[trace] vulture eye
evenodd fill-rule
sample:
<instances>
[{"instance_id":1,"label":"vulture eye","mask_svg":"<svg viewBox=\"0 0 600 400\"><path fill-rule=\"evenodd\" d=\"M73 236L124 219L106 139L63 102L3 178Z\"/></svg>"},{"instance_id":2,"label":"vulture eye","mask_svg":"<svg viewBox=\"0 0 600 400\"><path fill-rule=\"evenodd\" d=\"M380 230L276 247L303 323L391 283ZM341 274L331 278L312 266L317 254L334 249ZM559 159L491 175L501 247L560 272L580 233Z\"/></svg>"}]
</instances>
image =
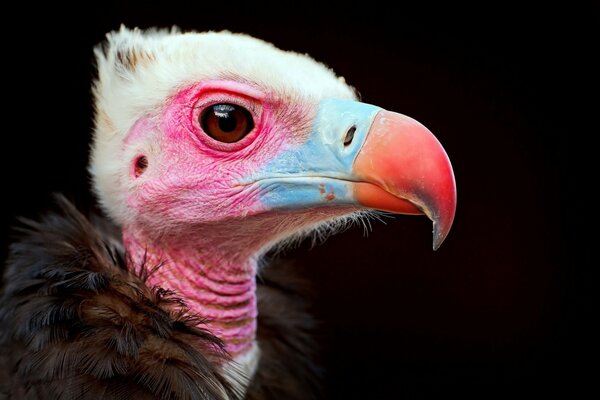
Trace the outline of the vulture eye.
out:
<instances>
[{"instance_id":1,"label":"vulture eye","mask_svg":"<svg viewBox=\"0 0 600 400\"><path fill-rule=\"evenodd\" d=\"M233 104L225 104L212 105L201 112L199 119L200 124L204 132L214 139L221 142L228 143L237 142L247 135L254 127L254 123L250 112L244 108Z\"/></svg>"}]
</instances>

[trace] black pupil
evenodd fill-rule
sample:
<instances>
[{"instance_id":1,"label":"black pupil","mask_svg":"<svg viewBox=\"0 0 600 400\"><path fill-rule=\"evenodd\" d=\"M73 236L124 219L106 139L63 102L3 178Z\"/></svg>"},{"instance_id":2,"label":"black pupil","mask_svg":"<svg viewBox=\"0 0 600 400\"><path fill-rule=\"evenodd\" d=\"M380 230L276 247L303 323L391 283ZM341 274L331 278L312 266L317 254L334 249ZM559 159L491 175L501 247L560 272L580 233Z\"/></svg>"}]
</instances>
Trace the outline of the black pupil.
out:
<instances>
[{"instance_id":1,"label":"black pupil","mask_svg":"<svg viewBox=\"0 0 600 400\"><path fill-rule=\"evenodd\" d=\"M219 128L224 132L230 132L234 131L237 125L237 120L235 114L235 106L228 104L221 104L213 106L213 110L214 114L218 119Z\"/></svg>"}]
</instances>

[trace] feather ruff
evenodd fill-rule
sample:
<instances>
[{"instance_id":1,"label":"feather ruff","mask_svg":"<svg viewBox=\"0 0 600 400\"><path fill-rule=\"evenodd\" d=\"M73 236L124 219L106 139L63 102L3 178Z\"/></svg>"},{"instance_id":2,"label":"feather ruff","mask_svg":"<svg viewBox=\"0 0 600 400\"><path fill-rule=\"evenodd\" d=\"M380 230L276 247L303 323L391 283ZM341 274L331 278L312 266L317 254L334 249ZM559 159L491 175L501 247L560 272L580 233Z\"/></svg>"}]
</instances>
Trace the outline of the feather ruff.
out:
<instances>
[{"instance_id":1,"label":"feather ruff","mask_svg":"<svg viewBox=\"0 0 600 400\"><path fill-rule=\"evenodd\" d=\"M300 286L281 265L265 269L259 287L259 343L261 354L258 369L245 394L240 390L246 379L225 368L231 361L220 340L203 327L202 316L190 315L183 299L159 287L148 287L146 280L156 266L141 265L130 267L115 229L97 218L92 222L64 198L58 197L60 211L48 214L39 222L27 221L21 230L22 238L11 246L0 292L0 398L29 399L237 399L316 399L318 369L311 362L316 348L309 335L315 326L299 293Z\"/></svg>"}]
</instances>

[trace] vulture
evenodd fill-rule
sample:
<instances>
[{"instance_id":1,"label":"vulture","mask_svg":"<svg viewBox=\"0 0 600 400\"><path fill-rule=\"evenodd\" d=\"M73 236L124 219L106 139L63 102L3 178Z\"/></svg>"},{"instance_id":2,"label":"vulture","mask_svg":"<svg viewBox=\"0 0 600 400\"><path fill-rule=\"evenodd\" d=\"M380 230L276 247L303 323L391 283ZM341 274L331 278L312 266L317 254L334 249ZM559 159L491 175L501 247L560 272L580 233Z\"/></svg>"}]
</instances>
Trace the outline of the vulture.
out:
<instances>
[{"instance_id":1,"label":"vulture","mask_svg":"<svg viewBox=\"0 0 600 400\"><path fill-rule=\"evenodd\" d=\"M308 315L301 278L283 265L265 265L264 256L270 249L309 234L322 235L376 213L423 214L433 221L433 246L436 250L448 234L456 211L455 177L445 150L426 127L406 116L358 101L357 92L329 68L306 55L279 50L271 44L246 35L227 32L183 33L178 30L144 30L121 27L96 48L97 75L93 88L95 114L89 171L101 213L83 213L59 194L51 211L35 220L25 220L9 250L0 288L0 399L317 399L320 369L315 363L314 320Z\"/></svg>"}]
</instances>

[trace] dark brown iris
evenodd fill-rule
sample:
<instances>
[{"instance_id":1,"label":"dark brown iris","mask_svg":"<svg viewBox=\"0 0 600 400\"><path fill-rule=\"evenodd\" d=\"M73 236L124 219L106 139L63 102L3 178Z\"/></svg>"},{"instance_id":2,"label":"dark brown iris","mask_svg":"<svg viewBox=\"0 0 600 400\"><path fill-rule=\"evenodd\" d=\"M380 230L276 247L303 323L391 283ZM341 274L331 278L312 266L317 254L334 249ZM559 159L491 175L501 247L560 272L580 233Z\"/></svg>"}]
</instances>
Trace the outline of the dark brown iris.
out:
<instances>
[{"instance_id":1,"label":"dark brown iris","mask_svg":"<svg viewBox=\"0 0 600 400\"><path fill-rule=\"evenodd\" d=\"M250 112L244 108L237 105L224 103L225 104L216 104L208 107L200 113L199 122L204 132L214 139L221 142L228 143L237 142L247 135L254 127L254 123Z\"/></svg>"}]
</instances>

